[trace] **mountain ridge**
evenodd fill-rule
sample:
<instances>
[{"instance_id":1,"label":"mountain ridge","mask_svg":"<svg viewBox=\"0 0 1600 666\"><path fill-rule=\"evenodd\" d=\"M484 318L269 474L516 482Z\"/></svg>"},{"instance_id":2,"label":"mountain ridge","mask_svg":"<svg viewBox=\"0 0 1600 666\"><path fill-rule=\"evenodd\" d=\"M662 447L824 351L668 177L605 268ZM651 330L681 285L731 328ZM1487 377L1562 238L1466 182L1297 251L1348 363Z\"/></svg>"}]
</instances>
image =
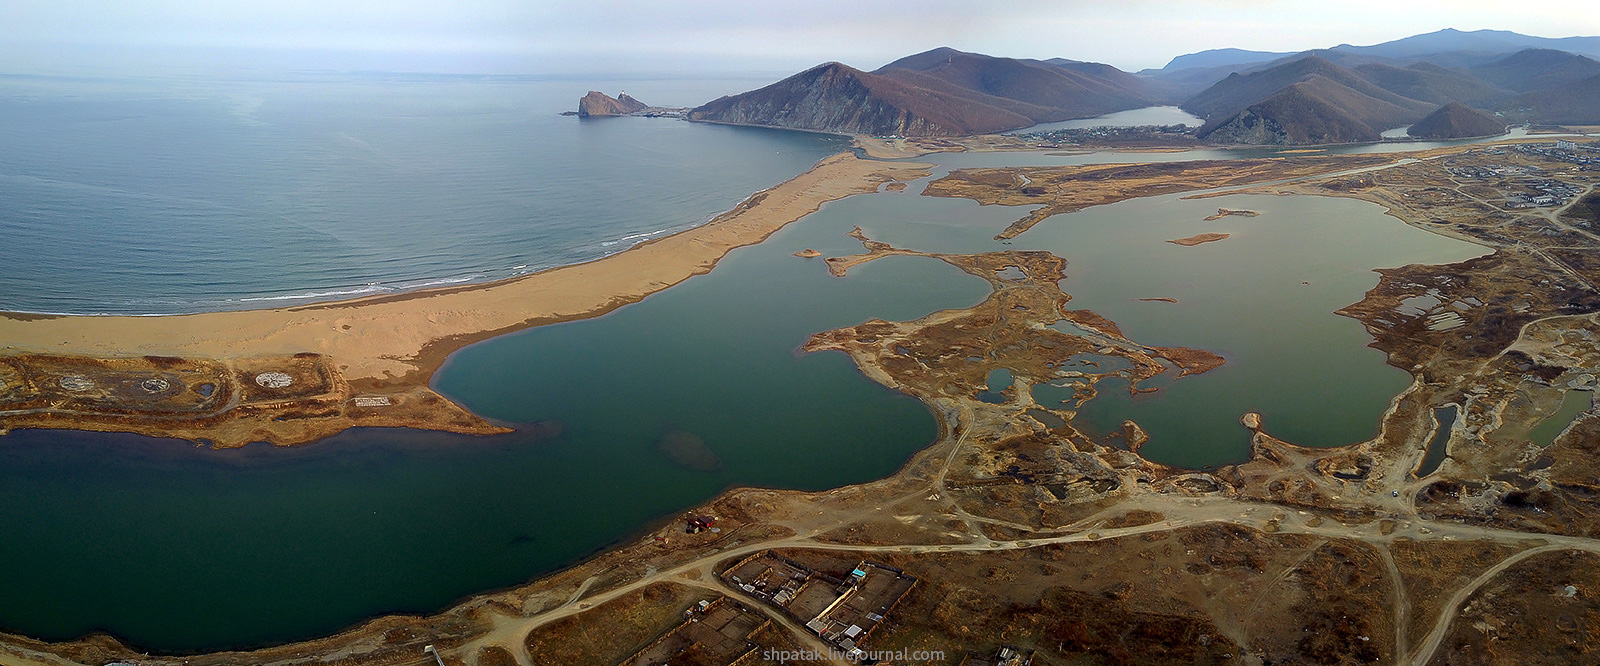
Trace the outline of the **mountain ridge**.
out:
<instances>
[{"instance_id":1,"label":"mountain ridge","mask_svg":"<svg viewBox=\"0 0 1600 666\"><path fill-rule=\"evenodd\" d=\"M1554 45L1600 53L1600 37L1543 38L1502 31L1463 31L1447 29L1369 46L1342 45L1292 54L1229 48L1176 56L1165 68L1132 74L1105 64L1058 58L1021 60L940 47L903 57L868 72L839 63L824 63L760 88L710 101L684 114L691 120L851 134L949 136L990 133L1162 104L1174 104L1205 119L1195 136L1214 143L1259 143L1290 145L1379 140L1381 131L1415 124L1441 111L1440 132L1463 131L1458 126L1484 129L1484 110L1517 122L1600 123L1600 62L1579 52L1549 48Z\"/></svg>"},{"instance_id":2,"label":"mountain ridge","mask_svg":"<svg viewBox=\"0 0 1600 666\"><path fill-rule=\"evenodd\" d=\"M690 111L687 118L700 121L759 125L830 132L916 136L946 136L1002 131L1065 119L1089 117L1153 104L1154 97L1142 91L1142 81L1110 66L1073 61L1049 62L1000 58L942 47L896 60L870 73L838 63L825 63L760 89L716 99Z\"/></svg>"}]
</instances>

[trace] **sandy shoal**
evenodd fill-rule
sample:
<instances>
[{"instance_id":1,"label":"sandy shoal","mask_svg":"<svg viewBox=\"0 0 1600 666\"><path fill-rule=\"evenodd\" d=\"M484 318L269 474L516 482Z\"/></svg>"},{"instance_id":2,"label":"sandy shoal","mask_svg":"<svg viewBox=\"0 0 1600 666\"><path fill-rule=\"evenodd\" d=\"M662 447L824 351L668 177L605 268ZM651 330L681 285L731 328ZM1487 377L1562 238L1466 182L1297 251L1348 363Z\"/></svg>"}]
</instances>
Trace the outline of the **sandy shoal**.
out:
<instances>
[{"instance_id":1,"label":"sandy shoal","mask_svg":"<svg viewBox=\"0 0 1600 666\"><path fill-rule=\"evenodd\" d=\"M928 165L868 161L843 152L824 159L799 176L755 195L704 225L639 245L616 255L497 282L273 309L149 317L0 315L0 355L33 352L105 357L153 355L218 358L317 352L332 356L350 380L402 377L423 383L448 352L471 342L531 326L599 315L709 270L731 249L760 242L785 225L815 211L824 203L853 194L872 192L885 182L924 176Z\"/></svg>"}]
</instances>

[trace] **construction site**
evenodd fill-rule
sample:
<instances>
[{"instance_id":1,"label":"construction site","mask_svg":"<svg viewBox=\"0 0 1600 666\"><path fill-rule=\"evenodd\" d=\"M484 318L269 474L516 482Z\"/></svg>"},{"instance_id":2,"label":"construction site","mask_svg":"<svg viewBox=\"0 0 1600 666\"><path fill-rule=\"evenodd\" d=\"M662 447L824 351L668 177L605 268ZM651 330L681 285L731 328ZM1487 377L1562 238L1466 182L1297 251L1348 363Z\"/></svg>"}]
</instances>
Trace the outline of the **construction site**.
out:
<instances>
[{"instance_id":1,"label":"construction site","mask_svg":"<svg viewBox=\"0 0 1600 666\"><path fill-rule=\"evenodd\" d=\"M312 352L292 355L221 360L149 356L110 358L32 354L0 356L0 433L13 428L57 428L125 432L186 439L202 445L228 449L263 440L285 445L314 441L355 426L423 427L473 434L492 434L508 430L487 422L424 387L353 387L326 356Z\"/></svg>"}]
</instances>

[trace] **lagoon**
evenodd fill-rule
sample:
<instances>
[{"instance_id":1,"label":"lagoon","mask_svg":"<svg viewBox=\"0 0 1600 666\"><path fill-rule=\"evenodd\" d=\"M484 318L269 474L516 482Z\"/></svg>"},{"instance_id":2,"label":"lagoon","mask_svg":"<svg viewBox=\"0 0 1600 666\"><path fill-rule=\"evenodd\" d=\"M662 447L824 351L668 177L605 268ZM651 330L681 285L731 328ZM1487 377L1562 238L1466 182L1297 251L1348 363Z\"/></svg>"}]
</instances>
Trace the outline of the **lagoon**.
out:
<instances>
[{"instance_id":1,"label":"lagoon","mask_svg":"<svg viewBox=\"0 0 1600 666\"><path fill-rule=\"evenodd\" d=\"M1027 210L918 196L912 188L836 201L758 245L732 251L714 271L596 319L537 328L479 343L456 353L434 379L434 388L519 432L487 439L400 430L356 430L301 448L208 451L177 442L110 434L23 431L0 442L0 628L55 640L103 629L151 650L190 651L259 645L324 635L376 614L433 611L473 593L524 581L572 563L736 485L820 489L882 478L940 434L927 407L866 380L842 353L800 354L809 334L874 318L903 320L976 303L989 294L987 283L930 257L889 257L832 278L820 262L791 256L809 247L831 256L861 251L846 233L859 224L871 238L934 253L1044 248L1069 260L1063 287L1081 307L1107 315L1138 343L1210 348L1229 360L1215 372L1165 383L1161 392L1134 400L1108 389L1085 406L1079 422L1092 431L1134 418L1152 434L1144 454L1161 462L1198 467L1241 460L1248 434L1236 424L1243 410L1261 411L1269 432L1304 445L1342 445L1371 436L1383 407L1406 383L1405 373L1385 365L1357 322L1331 314L1377 282L1371 268L1476 257L1483 249L1405 226L1363 202L1318 198L1140 199L1050 218L1008 244L991 237ZM826 153L841 145L829 137L629 118L586 124L559 118L587 151L652 159L693 171L693 147L722 140L738 176L706 194L673 199L639 195L676 213L629 208L604 178L575 181L583 202L559 221L575 233L616 240L657 227L694 223L810 165L787 151ZM251 247L246 224L217 263L164 275L160 255L96 249L135 280L86 276L72 288L0 291L43 310L205 309L240 295L291 296L310 286L351 284L339 263L312 257L306 270L228 277ZM1037 153L930 156L940 170L984 163L1162 160L1239 156L1230 150L1051 157ZM482 208L484 235L469 243L503 265L502 243L528 242L520 219ZM135 207L99 193L81 202L114 228ZM412 254L352 265L394 270L393 280L421 279ZM1231 233L1227 241L1186 248L1163 242L1203 231ZM1200 221L1219 205L1260 210L1261 217ZM453 236L418 220L401 245ZM65 271L40 264L16 269L12 281ZM451 271L469 267L446 244L436 256ZM694 456L672 455L680 442L697 442ZM244 207L248 217L277 215L271 207Z\"/></svg>"}]
</instances>

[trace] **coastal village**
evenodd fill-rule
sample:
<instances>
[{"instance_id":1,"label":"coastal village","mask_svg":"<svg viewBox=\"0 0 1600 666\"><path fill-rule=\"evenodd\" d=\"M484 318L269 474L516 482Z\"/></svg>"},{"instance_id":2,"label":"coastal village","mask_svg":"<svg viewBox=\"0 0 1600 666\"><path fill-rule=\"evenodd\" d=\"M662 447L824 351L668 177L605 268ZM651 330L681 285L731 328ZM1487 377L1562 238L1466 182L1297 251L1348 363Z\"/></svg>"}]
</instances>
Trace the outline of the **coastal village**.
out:
<instances>
[{"instance_id":1,"label":"coastal village","mask_svg":"<svg viewBox=\"0 0 1600 666\"><path fill-rule=\"evenodd\" d=\"M893 567L864 560L842 578L818 572L770 553L760 553L738 563L722 575L731 584L802 621L805 627L846 654L859 656L865 654L862 648L877 627L916 583L916 579Z\"/></svg>"},{"instance_id":2,"label":"coastal village","mask_svg":"<svg viewBox=\"0 0 1600 666\"><path fill-rule=\"evenodd\" d=\"M558 648L589 654L609 665L766 664L771 650L857 654L964 647L944 655L951 665L1051 663L1050 650L1112 650L1099 633L1122 627L1156 636L1146 648L1218 663L1239 663L1240 653L1273 660L1292 654L1355 654L1379 660L1421 649L1476 650L1475 626L1447 620L1485 611L1439 606L1438 593L1410 591L1427 580L1477 594L1479 573L1505 562L1495 594L1529 600L1529 613L1561 612L1562 597L1526 596L1543 584L1535 576L1559 576L1559 588L1600 589L1583 487L1593 476L1591 409L1563 413L1571 420L1532 449L1520 439L1549 418L1569 390L1587 396L1600 369L1592 312L1600 301L1579 282L1600 276L1587 234L1562 226L1594 221L1584 193L1555 211L1511 209L1509 188L1538 173L1566 186L1589 188L1574 162L1509 144L1445 150L1424 160L1386 164L1365 156L1164 166L1154 172L1202 188L1213 178L1251 177L1231 191L1359 197L1387 205L1410 223L1475 237L1502 250L1464 264L1388 270L1363 301L1340 311L1365 323L1380 349L1423 379L1386 413L1380 438L1350 447L1308 450L1274 438L1258 415L1246 415L1254 452L1247 463L1200 471L1165 467L1140 458L1137 426L1101 442L1076 429L1070 408L1027 403L1015 388L989 386L987 367L963 359L991 359L1024 380L1052 376L1080 350L1125 354L1140 373L1161 371L1152 353L1200 373L1221 361L1196 350L1149 347L1113 335L1116 325L1080 311L1062 311L1061 260L1039 251L932 256L857 236L867 253L830 262L841 270L884 256L915 254L939 259L989 281L996 294L983 304L913 322L873 322L819 334L806 348L839 347L870 376L929 402L953 431L887 480L817 495L744 489L691 513L641 545L613 550L567 572L434 618L384 620L373 662L408 663L415 658L488 666L572 663ZM264 360L247 368L178 364L164 370L148 360L91 376L79 362L31 358L13 376L79 376L139 397L208 378L219 390L264 396L304 390L309 401L350 401L365 394L343 387L321 357ZM1152 170L1016 169L947 175L959 196L1028 203L1027 184L1068 187L1099 203L1144 195L1137 186ZM89 383L28 380L38 390L89 393ZM1228 624L1239 604L1264 603L1248 625ZM1396 607L1404 599L1405 623L1369 609ZM1234 597L1207 588L1224 577L1238 586ZM1071 316L1068 333L1041 325ZM329 641L365 640L366 628ZM597 622L615 632L583 633ZM224 654L194 664L228 663ZM1217 219L1248 212L1223 208ZM1540 568L1511 567L1527 558Z\"/></svg>"},{"instance_id":3,"label":"coastal village","mask_svg":"<svg viewBox=\"0 0 1600 666\"><path fill-rule=\"evenodd\" d=\"M1536 166L1489 163L1480 165L1456 166L1446 170L1455 178L1471 180L1497 180L1502 190L1505 206L1510 209L1547 208L1563 206L1586 191L1583 179L1573 182L1545 176L1543 169ZM1600 184L1600 142L1579 144L1572 141L1562 140L1551 143L1523 143L1512 146L1510 150L1522 155L1578 164L1578 171L1595 173L1586 181ZM1506 154L1505 148L1490 148L1468 151L1488 156Z\"/></svg>"},{"instance_id":4,"label":"coastal village","mask_svg":"<svg viewBox=\"0 0 1600 666\"><path fill-rule=\"evenodd\" d=\"M491 501L484 488L537 488L551 458L496 468L506 475L448 474L476 486L428 496L451 469L439 463L407 477L405 512L384 534L465 548L471 566L445 567L404 547L381 549L429 566L420 574L381 576L357 558L324 557L375 577L361 592L440 582L444 602L382 607L327 630L162 653L92 621L59 636L0 633L3 666L912 666L1299 666L1503 666L1600 664L1600 140L1557 112L1575 105L1588 123L1600 75L1600 37L1589 55L1525 47L1490 58L1464 47L1443 64L1364 56L1352 46L1226 63L1192 81L1073 60L1018 60L937 48L867 72L831 61L759 89L682 109L591 91L572 113L598 147L606 116L665 118L843 134L809 170L747 197L711 220L604 257L502 280L284 308L165 317L84 317L0 312L0 436L11 429L131 432L217 448L307 444L359 426L530 436L507 449L576 456L577 482L608 496L590 503L557 486L557 500ZM836 483L793 484L721 471L782 468L768 459L722 461L707 437L673 429L654 450L592 462L611 443L574 447L558 421L490 421L433 389L433 377L457 350L517 331L602 316L712 271L732 251L771 242L772 262L817 284L863 286L889 261L926 262L975 286L970 300L911 313L843 317L782 340L781 359L827 360L872 391L901 400L931 425L887 470ZM1203 280L1228 271L1326 260L1357 288L1332 306L1308 296L1327 274L1262 281L1338 324L1394 383L1368 414L1369 436L1323 446L1264 407L1225 411L1237 456L1185 467L1156 445L1198 443L1197 417L1166 438L1141 414L1091 426L1093 400L1156 400L1249 366L1226 343L1162 340L1135 316L1090 304L1085 255L1130 237L1137 217L1169 224L1122 266L1147 272L1164 257L1227 257L1222 270L1170 270L1201 290L1133 294L1116 302L1163 312L1205 310L1222 330L1260 332L1269 324L1310 322ZM1265 227L1346 231L1332 224L1290 226L1272 196L1366 210L1380 227L1457 245L1461 253L1380 265L1372 236L1352 232L1363 259L1335 262L1329 235L1251 245ZM956 219L973 245L869 222L797 243L784 227L851 196L954 207L1013 206L994 217ZM1187 205L1185 219L1123 214L1094 242L1031 244L1067 214L1136 200ZM1160 104L1180 104L1207 124L1003 132ZM574 540L549 514L600 526L610 501L635 509L611 535L530 572L528 563ZM420 506L489 507L485 531L419 530ZM882 433L863 428L787 446L806 465L823 458L865 468L855 455L819 455L819 442L880 445ZM1342 366L1292 384L1319 408L1359 391ZM1394 140L1393 128L1443 119L1442 141L1391 152L1333 148ZM486 566L495 554L508 574L457 596L432 574ZM1284 379L1287 357L1337 358L1319 336L1292 332L1306 347L1257 365ZM668 492L617 480L629 464L654 481L671 461L686 481ZM150 532L137 534L43 557L132 552ZM353 510L334 529L370 539L368 507L352 499ZM199 559L228 579L268 558ZM264 595L218 594L188 608L224 598L264 614ZM781 403L815 424L817 400L785 398ZM628 384L669 392L637 364ZM1483 110L1440 95L1484 90ZM41 503L24 482L7 510ZM1233 313L1200 297L1220 294L1252 309ZM991 154L915 163L916 157L957 151ZM620 398L600 419L637 418ZM503 531L512 505L537 514ZM1253 52L1222 48L1184 57L1212 59ZM80 597L112 589L92 574ZM800 291L775 287L757 294L768 302ZM341 500L364 489L339 476ZM653 173L696 173L673 161ZM1530 135L1504 137L1513 121Z\"/></svg>"},{"instance_id":5,"label":"coastal village","mask_svg":"<svg viewBox=\"0 0 1600 666\"><path fill-rule=\"evenodd\" d=\"M917 585L917 579L892 566L863 559L847 572L831 573L817 570L769 550L749 556L731 565L719 576L731 595L740 595L743 601L725 595L696 602L684 612L684 620L618 664L618 666L736 666L774 661L772 655L784 652L761 635L773 621L749 602L759 603L802 626L849 663L902 663L873 649L872 636L879 626L890 621L902 599ZM1030 666L1034 651L1004 644L991 651L961 654L959 666ZM796 663L811 663L803 650L786 650L794 654ZM778 658L777 663L788 663L788 659Z\"/></svg>"},{"instance_id":6,"label":"coastal village","mask_svg":"<svg viewBox=\"0 0 1600 666\"><path fill-rule=\"evenodd\" d=\"M769 551L754 554L728 567L720 576L730 593L764 605L800 625L848 660L871 664L869 642L875 629L888 617L917 581L902 571L881 563L861 561L847 573L837 575L818 571ZM684 620L626 659L618 666L733 666L754 659L757 651L775 649L756 640L756 634L769 626L772 620L739 600L724 596L697 602L686 611Z\"/></svg>"}]
</instances>

